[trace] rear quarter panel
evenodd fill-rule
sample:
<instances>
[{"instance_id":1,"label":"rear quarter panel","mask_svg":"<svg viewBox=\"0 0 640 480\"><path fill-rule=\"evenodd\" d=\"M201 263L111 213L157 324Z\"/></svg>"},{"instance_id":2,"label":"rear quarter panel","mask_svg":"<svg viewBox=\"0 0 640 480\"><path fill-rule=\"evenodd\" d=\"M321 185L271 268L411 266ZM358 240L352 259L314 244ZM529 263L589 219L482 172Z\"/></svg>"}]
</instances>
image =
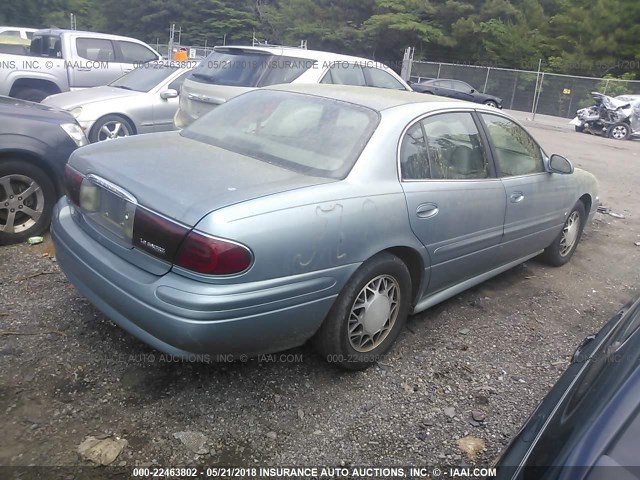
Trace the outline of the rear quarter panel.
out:
<instances>
[{"instance_id":1,"label":"rear quarter panel","mask_svg":"<svg viewBox=\"0 0 640 480\"><path fill-rule=\"evenodd\" d=\"M251 248L256 259L252 269L242 276L242 281L251 281L316 271L343 265L362 263L380 251L397 246L413 248L422 258L424 267L429 264L424 248L410 228L405 197L397 176L396 157L397 139L402 129L394 125L390 130L383 121L349 175L343 180L268 196L223 208L209 214L196 226L197 230L241 242Z\"/></svg>"}]
</instances>

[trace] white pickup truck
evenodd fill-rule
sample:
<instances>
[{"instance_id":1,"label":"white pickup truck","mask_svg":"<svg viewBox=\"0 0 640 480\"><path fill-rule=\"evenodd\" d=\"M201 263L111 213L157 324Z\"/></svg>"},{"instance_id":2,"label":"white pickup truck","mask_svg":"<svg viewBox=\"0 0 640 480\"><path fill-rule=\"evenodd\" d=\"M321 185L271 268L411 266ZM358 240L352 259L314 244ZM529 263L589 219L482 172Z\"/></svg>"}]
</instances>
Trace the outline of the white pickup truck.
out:
<instances>
[{"instance_id":1,"label":"white pickup truck","mask_svg":"<svg viewBox=\"0 0 640 480\"><path fill-rule=\"evenodd\" d=\"M30 47L30 55L0 54L0 95L9 96L38 102L50 95L67 91L107 84L140 64L161 59L161 55L143 42L132 38L99 33L57 29L37 30L33 35Z\"/></svg>"}]
</instances>

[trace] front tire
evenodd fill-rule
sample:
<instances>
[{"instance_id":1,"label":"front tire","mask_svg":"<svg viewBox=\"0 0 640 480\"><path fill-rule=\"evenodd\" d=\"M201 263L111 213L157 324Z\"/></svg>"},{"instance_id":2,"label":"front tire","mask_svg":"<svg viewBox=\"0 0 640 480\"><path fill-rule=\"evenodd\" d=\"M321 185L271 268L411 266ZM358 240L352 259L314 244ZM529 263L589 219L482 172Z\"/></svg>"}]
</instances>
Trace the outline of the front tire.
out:
<instances>
[{"instance_id":1,"label":"front tire","mask_svg":"<svg viewBox=\"0 0 640 480\"><path fill-rule=\"evenodd\" d=\"M51 94L46 91L35 88L22 88L17 90L13 96L15 98L29 101L39 103L45 98Z\"/></svg>"},{"instance_id":2,"label":"front tire","mask_svg":"<svg viewBox=\"0 0 640 480\"><path fill-rule=\"evenodd\" d=\"M631 130L629 125L623 122L618 123L614 124L609 128L608 132L608 137L617 140L627 140L631 134Z\"/></svg>"},{"instance_id":3,"label":"front tire","mask_svg":"<svg viewBox=\"0 0 640 480\"><path fill-rule=\"evenodd\" d=\"M341 292L321 327L313 339L314 348L328 361L349 370L362 370L377 362L392 346L406 322L411 304L411 277L405 264L397 257L389 253L383 252L366 261L355 273Z\"/></svg>"},{"instance_id":4,"label":"front tire","mask_svg":"<svg viewBox=\"0 0 640 480\"><path fill-rule=\"evenodd\" d=\"M45 172L29 162L17 160L11 160L4 162L0 162L0 246L24 241L28 238L43 233L48 227L50 223L53 207L57 197L53 182Z\"/></svg>"},{"instance_id":5,"label":"front tire","mask_svg":"<svg viewBox=\"0 0 640 480\"><path fill-rule=\"evenodd\" d=\"M583 231L586 220L586 214L585 207L582 201L578 201L569 214L561 231L554 241L544 251L541 257L546 263L552 266L561 266L569 262L577 247Z\"/></svg>"},{"instance_id":6,"label":"front tire","mask_svg":"<svg viewBox=\"0 0 640 480\"><path fill-rule=\"evenodd\" d=\"M96 121L89 134L89 140L91 143L95 143L129 136L135 134L133 126L129 120L119 115L106 115Z\"/></svg>"},{"instance_id":7,"label":"front tire","mask_svg":"<svg viewBox=\"0 0 640 480\"><path fill-rule=\"evenodd\" d=\"M575 131L579 133L584 133L585 126L581 126L575 125Z\"/></svg>"}]
</instances>

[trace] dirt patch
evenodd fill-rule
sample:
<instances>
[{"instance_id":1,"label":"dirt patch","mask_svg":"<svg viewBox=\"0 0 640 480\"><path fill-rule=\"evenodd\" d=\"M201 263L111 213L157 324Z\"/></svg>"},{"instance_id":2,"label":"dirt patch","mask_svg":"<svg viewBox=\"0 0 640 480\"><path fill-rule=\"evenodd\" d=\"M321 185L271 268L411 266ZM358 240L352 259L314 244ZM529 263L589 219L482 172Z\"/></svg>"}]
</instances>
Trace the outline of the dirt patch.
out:
<instances>
[{"instance_id":1,"label":"dirt patch","mask_svg":"<svg viewBox=\"0 0 640 480\"><path fill-rule=\"evenodd\" d=\"M599 177L603 202L626 218L598 214L569 265L555 270L532 260L411 319L391 356L383 363L362 373L346 373L332 368L306 346L267 361L223 364L177 363L132 338L87 303L58 271L50 245L0 247L0 422L4 428L0 440L0 465L92 465L78 453L78 447L88 436L122 438L128 442L113 464L126 465L402 465L486 464L495 458L567 365L568 358L583 337L595 331L638 290L640 256L637 186L640 182L640 142L616 142L562 130L531 127L550 152L563 153ZM179 431L206 436L200 456L174 436ZM458 446L464 437L479 438L485 448L470 457Z\"/></svg>"}]
</instances>

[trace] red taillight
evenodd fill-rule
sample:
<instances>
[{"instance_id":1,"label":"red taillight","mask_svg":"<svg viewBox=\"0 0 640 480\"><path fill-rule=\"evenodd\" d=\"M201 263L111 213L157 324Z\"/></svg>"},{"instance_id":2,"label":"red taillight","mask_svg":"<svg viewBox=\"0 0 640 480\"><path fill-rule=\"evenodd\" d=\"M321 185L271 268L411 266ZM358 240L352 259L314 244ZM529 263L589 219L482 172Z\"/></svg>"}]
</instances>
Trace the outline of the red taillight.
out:
<instances>
[{"instance_id":1,"label":"red taillight","mask_svg":"<svg viewBox=\"0 0 640 480\"><path fill-rule=\"evenodd\" d=\"M67 164L65 167L64 176L64 182L67 196L74 204L79 205L80 203L80 191L82 183L85 177Z\"/></svg>"},{"instance_id":2,"label":"red taillight","mask_svg":"<svg viewBox=\"0 0 640 480\"><path fill-rule=\"evenodd\" d=\"M174 263L179 266L199 273L217 275L227 275L240 273L247 270L251 266L252 260L252 254L248 248L236 243L212 237L193 231L188 234L181 247Z\"/></svg>"},{"instance_id":3,"label":"red taillight","mask_svg":"<svg viewBox=\"0 0 640 480\"><path fill-rule=\"evenodd\" d=\"M132 241L135 246L159 258L172 262L177 252L181 242L190 229L169 219L150 211L143 207L137 207L134 219Z\"/></svg>"}]
</instances>

